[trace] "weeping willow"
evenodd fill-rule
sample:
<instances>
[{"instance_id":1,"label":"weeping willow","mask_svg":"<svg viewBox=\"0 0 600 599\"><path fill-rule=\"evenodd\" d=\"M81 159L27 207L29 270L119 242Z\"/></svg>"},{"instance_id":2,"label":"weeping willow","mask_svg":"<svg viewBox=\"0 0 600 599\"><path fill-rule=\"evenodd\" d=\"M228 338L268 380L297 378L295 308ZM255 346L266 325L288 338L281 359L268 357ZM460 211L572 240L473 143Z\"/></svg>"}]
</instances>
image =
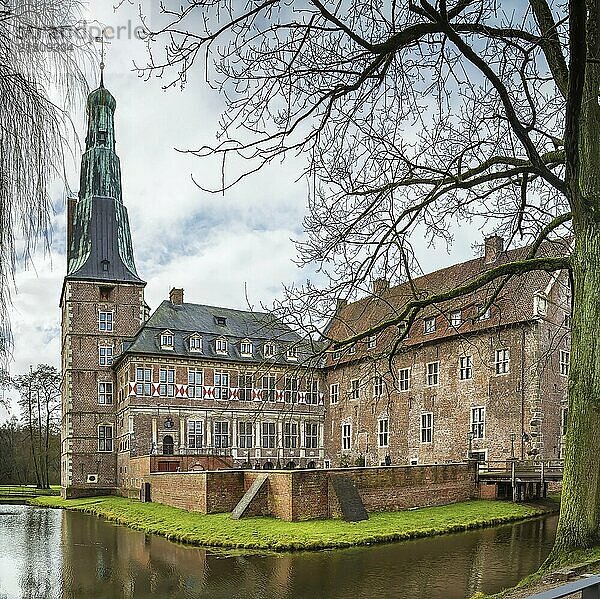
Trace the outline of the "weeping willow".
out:
<instances>
[{"instance_id":1,"label":"weeping willow","mask_svg":"<svg viewBox=\"0 0 600 599\"><path fill-rule=\"evenodd\" d=\"M64 181L65 162L73 133L68 111L83 97L87 88L83 67L90 56L90 46L81 19L82 8L79 2L71 0L0 0L0 365L9 358L12 344L9 310L14 289L15 272L19 265L27 263L39 242L49 247L51 204L49 186L59 178Z\"/></svg>"}]
</instances>

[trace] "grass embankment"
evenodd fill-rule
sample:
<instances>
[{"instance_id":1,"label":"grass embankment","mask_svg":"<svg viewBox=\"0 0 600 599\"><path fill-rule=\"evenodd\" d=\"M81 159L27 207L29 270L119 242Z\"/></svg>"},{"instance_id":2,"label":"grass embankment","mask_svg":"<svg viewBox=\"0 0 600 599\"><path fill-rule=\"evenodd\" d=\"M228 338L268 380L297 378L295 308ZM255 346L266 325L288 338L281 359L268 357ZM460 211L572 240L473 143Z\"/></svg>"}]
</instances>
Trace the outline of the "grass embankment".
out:
<instances>
[{"instance_id":1,"label":"grass embankment","mask_svg":"<svg viewBox=\"0 0 600 599\"><path fill-rule=\"evenodd\" d=\"M34 486L28 486L24 485L20 486L15 485L11 486L0 486L0 503L28 502L32 499L42 496L56 496L60 494L60 486L51 486L50 489L40 489Z\"/></svg>"},{"instance_id":2,"label":"grass embankment","mask_svg":"<svg viewBox=\"0 0 600 599\"><path fill-rule=\"evenodd\" d=\"M267 517L232 520L228 514L203 515L155 503L144 503L119 497L107 497L66 500L55 497L41 497L30 501L34 505L71 509L97 515L138 530L161 535L171 540L203 546L281 551L294 550L311 550L345 547L395 541L491 526L536 516L558 508L557 504L527 505L495 501L472 501L445 506L390 513L372 513L367 521L352 523L336 520L317 520L291 523Z\"/></svg>"}]
</instances>

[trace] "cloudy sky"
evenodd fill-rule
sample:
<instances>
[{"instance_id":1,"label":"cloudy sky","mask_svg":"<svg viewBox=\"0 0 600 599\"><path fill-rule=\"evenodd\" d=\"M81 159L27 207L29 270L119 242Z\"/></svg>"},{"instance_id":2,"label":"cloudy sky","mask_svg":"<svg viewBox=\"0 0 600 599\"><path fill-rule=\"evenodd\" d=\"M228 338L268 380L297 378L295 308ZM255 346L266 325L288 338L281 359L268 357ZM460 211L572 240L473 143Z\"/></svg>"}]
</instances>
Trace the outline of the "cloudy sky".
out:
<instances>
[{"instance_id":1,"label":"cloudy sky","mask_svg":"<svg viewBox=\"0 0 600 599\"><path fill-rule=\"evenodd\" d=\"M240 308L247 308L247 297L254 306L269 305L281 294L282 284L305 281L312 273L300 270L293 262L296 252L292 240L302 237L302 221L306 206L306 184L299 178L303 164L300 158L275 165L242 183L224 196L207 194L196 187L191 177L208 186L219 181L218 164L178 153L175 148L198 148L214 141L218 118L223 107L221 98L206 85L201 74L191 77L185 89L162 90L164 81L140 79L133 70L133 61L143 65L147 56L144 43L128 33L140 25L137 5L126 4L115 13L112 0L94 0L88 9L89 27L99 27L98 23L122 29L107 48L105 84L117 100L116 125L117 151L121 160L123 179L123 199L128 208L138 271L147 282L146 300L153 309L165 298L172 286L184 286L186 301ZM60 323L59 300L66 265L65 244L65 189L57 188L52 192L55 209L50 253L36 252L32 263L17 274L12 321L15 343L12 373L24 372L30 364L47 363L60 367ZM478 234L464 231L451 254L433 252L423 263L425 267L439 267L471 257L471 244L479 241ZM77 192L79 161L71 165L70 191ZM84 113L82 107L73 116L83 139L85 128ZM96 87L97 75L91 73L89 86ZM146 0L148 7L157 2Z\"/></svg>"}]
</instances>

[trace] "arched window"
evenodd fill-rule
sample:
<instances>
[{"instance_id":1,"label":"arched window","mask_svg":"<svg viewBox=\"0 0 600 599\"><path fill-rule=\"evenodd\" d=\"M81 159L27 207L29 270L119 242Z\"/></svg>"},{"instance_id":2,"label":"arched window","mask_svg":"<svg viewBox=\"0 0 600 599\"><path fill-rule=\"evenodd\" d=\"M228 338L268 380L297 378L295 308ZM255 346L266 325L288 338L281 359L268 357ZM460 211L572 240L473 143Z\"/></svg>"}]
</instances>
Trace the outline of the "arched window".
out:
<instances>
[{"instance_id":1,"label":"arched window","mask_svg":"<svg viewBox=\"0 0 600 599\"><path fill-rule=\"evenodd\" d=\"M286 464L285 469L290 470L294 469L296 468L296 464L294 461L290 461Z\"/></svg>"},{"instance_id":2,"label":"arched window","mask_svg":"<svg viewBox=\"0 0 600 599\"><path fill-rule=\"evenodd\" d=\"M173 455L174 453L174 441L172 436L171 435L167 435L163 437L162 446L162 451L163 455Z\"/></svg>"},{"instance_id":3,"label":"arched window","mask_svg":"<svg viewBox=\"0 0 600 599\"><path fill-rule=\"evenodd\" d=\"M273 470L274 468L274 466L272 462L268 461L264 463L263 468L265 470Z\"/></svg>"}]
</instances>

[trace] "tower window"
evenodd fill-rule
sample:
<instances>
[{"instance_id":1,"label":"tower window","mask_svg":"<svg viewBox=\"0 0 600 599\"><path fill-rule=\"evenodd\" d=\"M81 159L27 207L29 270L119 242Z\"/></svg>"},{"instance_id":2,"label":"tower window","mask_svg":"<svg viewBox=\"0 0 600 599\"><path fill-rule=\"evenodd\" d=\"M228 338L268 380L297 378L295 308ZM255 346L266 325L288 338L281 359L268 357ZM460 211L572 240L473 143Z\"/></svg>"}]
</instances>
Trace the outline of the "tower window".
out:
<instances>
[{"instance_id":1,"label":"tower window","mask_svg":"<svg viewBox=\"0 0 600 599\"><path fill-rule=\"evenodd\" d=\"M113 332L113 312L107 312L99 311L99 331L104 332Z\"/></svg>"},{"instance_id":2,"label":"tower window","mask_svg":"<svg viewBox=\"0 0 600 599\"><path fill-rule=\"evenodd\" d=\"M103 301L110 301L113 288L114 287L102 286L99 289L100 296L100 300Z\"/></svg>"},{"instance_id":3,"label":"tower window","mask_svg":"<svg viewBox=\"0 0 600 599\"><path fill-rule=\"evenodd\" d=\"M113 346L99 346L99 366L109 366L112 364L113 352Z\"/></svg>"},{"instance_id":4,"label":"tower window","mask_svg":"<svg viewBox=\"0 0 600 599\"><path fill-rule=\"evenodd\" d=\"M102 260L101 263L101 267L103 272L108 272L109 270L109 266L110 262L107 260Z\"/></svg>"}]
</instances>

